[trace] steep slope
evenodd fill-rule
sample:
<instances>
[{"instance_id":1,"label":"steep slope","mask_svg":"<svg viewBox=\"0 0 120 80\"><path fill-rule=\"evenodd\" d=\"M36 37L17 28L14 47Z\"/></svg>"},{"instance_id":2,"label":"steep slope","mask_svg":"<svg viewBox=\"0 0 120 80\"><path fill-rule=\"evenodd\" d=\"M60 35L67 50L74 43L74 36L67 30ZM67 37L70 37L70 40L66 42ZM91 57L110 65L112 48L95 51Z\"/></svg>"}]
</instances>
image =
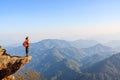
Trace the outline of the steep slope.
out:
<instances>
[{"instance_id":1,"label":"steep slope","mask_svg":"<svg viewBox=\"0 0 120 80\"><path fill-rule=\"evenodd\" d=\"M92 66L93 64L103 60L108 57L110 57L105 55L99 54L95 54L91 56L87 56L81 60L83 66L81 66L81 70L83 70Z\"/></svg>"},{"instance_id":2,"label":"steep slope","mask_svg":"<svg viewBox=\"0 0 120 80\"><path fill-rule=\"evenodd\" d=\"M13 74L17 71L27 63L31 60L32 57L31 56L27 57L13 56L11 56L5 53L3 49L0 49L0 80L2 79L3 80L12 80L15 78L11 75Z\"/></svg>"},{"instance_id":3,"label":"steep slope","mask_svg":"<svg viewBox=\"0 0 120 80\"><path fill-rule=\"evenodd\" d=\"M75 53L75 54L69 51L70 50L63 51L67 54L65 54L61 51L64 49L52 48L52 49L46 50L40 53L42 55L39 55L39 58L37 58L38 56L33 55L34 58L36 58L38 59L34 59L34 61L30 61L32 62L27 66L30 66L40 72L41 72L42 75L46 77L50 80L52 78L57 78L57 80L61 80L61 78L64 78L67 80L68 79L70 80L70 78L72 79L79 74L80 70L80 65L78 61L77 62L77 57L71 57L75 55L77 56L78 55L79 57L78 53ZM67 76L65 77L65 73ZM70 76L68 75L71 75L71 77ZM32 65L33 64L35 65Z\"/></svg>"},{"instance_id":4,"label":"steep slope","mask_svg":"<svg viewBox=\"0 0 120 80\"><path fill-rule=\"evenodd\" d=\"M118 54L116 54L102 61L95 64L91 67L85 70L83 75L82 73L81 75L81 79L90 80L119 80L120 78L120 53Z\"/></svg>"},{"instance_id":5,"label":"steep slope","mask_svg":"<svg viewBox=\"0 0 120 80\"><path fill-rule=\"evenodd\" d=\"M97 45L87 48L83 48L84 53L86 54L84 58L83 58L81 62L83 63L83 65L81 69L83 69L87 68L91 66L95 63L105 59L106 58L107 58L116 53L118 52L115 51L110 47L105 46L101 44L97 44Z\"/></svg>"},{"instance_id":6,"label":"steep slope","mask_svg":"<svg viewBox=\"0 0 120 80\"><path fill-rule=\"evenodd\" d=\"M120 64L119 66L120 61L119 63L120 57L120 53L118 54L114 55L100 62L93 65L92 67L87 70L87 72L96 73L100 73L100 72L104 73L108 73L107 72L111 74L115 73L113 74L117 73L120 73Z\"/></svg>"}]
</instances>

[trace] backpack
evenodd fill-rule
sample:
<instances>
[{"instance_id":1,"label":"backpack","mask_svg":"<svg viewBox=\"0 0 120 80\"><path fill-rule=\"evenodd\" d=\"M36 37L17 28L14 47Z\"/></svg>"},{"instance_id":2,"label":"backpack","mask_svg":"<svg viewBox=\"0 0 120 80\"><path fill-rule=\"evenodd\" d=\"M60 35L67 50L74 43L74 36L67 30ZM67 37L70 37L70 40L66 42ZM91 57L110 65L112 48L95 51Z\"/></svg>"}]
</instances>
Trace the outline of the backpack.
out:
<instances>
[{"instance_id":1,"label":"backpack","mask_svg":"<svg viewBox=\"0 0 120 80\"><path fill-rule=\"evenodd\" d=\"M24 41L23 44L24 47L27 47L28 45L26 41Z\"/></svg>"}]
</instances>

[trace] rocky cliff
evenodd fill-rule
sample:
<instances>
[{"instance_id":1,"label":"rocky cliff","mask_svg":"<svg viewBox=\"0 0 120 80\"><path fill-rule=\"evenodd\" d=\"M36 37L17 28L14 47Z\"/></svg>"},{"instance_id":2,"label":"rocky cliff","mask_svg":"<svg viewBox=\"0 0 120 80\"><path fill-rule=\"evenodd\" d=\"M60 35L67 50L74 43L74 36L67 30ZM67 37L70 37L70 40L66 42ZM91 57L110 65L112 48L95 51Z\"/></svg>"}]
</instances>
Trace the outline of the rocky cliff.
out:
<instances>
[{"instance_id":1,"label":"rocky cliff","mask_svg":"<svg viewBox=\"0 0 120 80\"><path fill-rule=\"evenodd\" d=\"M19 70L21 68L27 63L30 61L32 57L30 56L26 57L16 56L11 56L7 54L5 49L2 49L0 46L0 80L14 80L14 76L11 75L13 74Z\"/></svg>"}]
</instances>

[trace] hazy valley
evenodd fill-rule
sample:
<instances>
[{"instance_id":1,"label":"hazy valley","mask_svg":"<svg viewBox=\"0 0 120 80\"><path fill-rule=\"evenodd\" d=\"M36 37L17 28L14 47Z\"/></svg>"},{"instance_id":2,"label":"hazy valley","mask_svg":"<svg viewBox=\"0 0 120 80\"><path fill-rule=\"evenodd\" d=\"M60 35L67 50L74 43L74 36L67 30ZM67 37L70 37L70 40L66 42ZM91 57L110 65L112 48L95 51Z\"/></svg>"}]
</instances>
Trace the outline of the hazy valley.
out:
<instances>
[{"instance_id":1,"label":"hazy valley","mask_svg":"<svg viewBox=\"0 0 120 80\"><path fill-rule=\"evenodd\" d=\"M47 40L43 40L36 43L31 43L30 47L30 51L29 55L30 55L33 57L31 61L26 67L29 67L38 71L47 79L50 80L116 80L114 79L118 80L119 78L120 71L119 63L120 65L119 58L120 60L119 51L115 47L113 48L114 47L105 46L105 44L100 44L99 42L91 40L85 40L69 41L54 39L45 39ZM17 47L13 47L15 48L9 47L7 48L7 52L12 55L21 55L23 56L25 55L23 46L19 46ZM11 53L15 53L13 54L12 54ZM111 76L112 75L114 76Z\"/></svg>"}]
</instances>

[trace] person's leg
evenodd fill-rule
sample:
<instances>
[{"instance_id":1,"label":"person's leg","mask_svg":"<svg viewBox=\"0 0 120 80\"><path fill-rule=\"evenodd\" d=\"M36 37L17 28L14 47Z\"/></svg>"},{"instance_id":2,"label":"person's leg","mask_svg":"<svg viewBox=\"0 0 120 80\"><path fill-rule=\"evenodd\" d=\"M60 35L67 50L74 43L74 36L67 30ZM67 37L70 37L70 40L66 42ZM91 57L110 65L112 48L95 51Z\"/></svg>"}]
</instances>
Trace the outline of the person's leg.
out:
<instances>
[{"instance_id":1,"label":"person's leg","mask_svg":"<svg viewBox=\"0 0 120 80\"><path fill-rule=\"evenodd\" d=\"M28 47L26 47L26 56L28 56Z\"/></svg>"}]
</instances>

